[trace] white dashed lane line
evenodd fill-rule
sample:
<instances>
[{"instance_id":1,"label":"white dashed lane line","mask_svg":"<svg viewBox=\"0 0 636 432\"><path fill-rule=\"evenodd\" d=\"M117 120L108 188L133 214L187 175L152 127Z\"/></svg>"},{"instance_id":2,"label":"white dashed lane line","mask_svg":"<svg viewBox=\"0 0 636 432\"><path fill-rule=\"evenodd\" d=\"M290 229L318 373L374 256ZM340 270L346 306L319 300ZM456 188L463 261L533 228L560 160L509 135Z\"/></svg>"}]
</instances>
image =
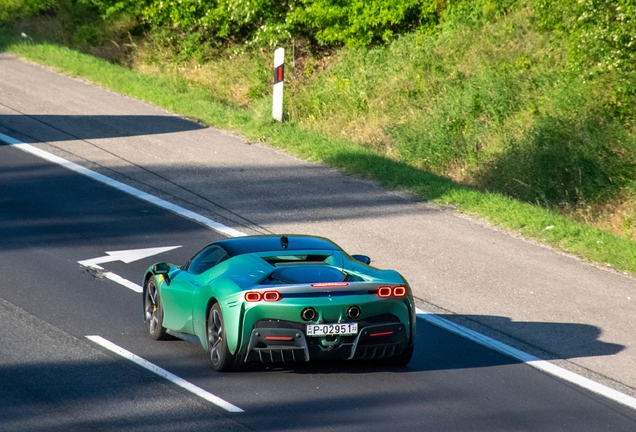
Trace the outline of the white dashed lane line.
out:
<instances>
[{"instance_id":1,"label":"white dashed lane line","mask_svg":"<svg viewBox=\"0 0 636 432\"><path fill-rule=\"evenodd\" d=\"M100 336L92 335L86 337L93 342L114 353L160 376L182 388L229 412L239 413L244 411L240 408L201 388L142 358L116 345Z\"/></svg>"}]
</instances>

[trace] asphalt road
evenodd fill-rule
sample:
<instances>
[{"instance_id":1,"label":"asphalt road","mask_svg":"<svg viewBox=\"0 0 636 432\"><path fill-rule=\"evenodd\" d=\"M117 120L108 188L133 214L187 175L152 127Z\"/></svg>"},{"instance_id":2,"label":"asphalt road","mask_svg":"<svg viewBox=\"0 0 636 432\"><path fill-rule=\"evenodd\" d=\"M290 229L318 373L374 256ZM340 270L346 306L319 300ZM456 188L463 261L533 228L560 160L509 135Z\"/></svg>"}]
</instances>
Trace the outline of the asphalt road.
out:
<instances>
[{"instance_id":1,"label":"asphalt road","mask_svg":"<svg viewBox=\"0 0 636 432\"><path fill-rule=\"evenodd\" d=\"M636 398L636 283L633 278L591 265L447 210L412 201L404 193L387 191L372 182L340 174L325 167L301 161L264 145L249 143L240 137L184 119L152 106L22 61L0 52L0 132L9 135L247 233L307 233L329 237L351 252L369 254L378 266L398 269L411 283L419 306L618 390ZM75 218L79 230L86 222Z\"/></svg>"},{"instance_id":2,"label":"asphalt road","mask_svg":"<svg viewBox=\"0 0 636 432\"><path fill-rule=\"evenodd\" d=\"M256 368L240 373L215 374L207 365L207 355L201 348L181 340L154 342L147 336L141 318L141 295L81 267L77 261L103 256L108 251L181 245L161 255L159 259L181 263L206 243L221 237L204 227L84 177L7 146L0 146L0 397L0 430L233 430L282 431L354 430L455 431L473 430L530 431L635 431L636 412L419 320L416 353L408 368L382 369L369 365L305 364L287 368ZM86 335L98 335L243 409L244 413L228 413L90 342ZM105 269L132 281L138 281L144 269L159 257L153 257L127 264L121 262L103 263Z\"/></svg>"}]
</instances>

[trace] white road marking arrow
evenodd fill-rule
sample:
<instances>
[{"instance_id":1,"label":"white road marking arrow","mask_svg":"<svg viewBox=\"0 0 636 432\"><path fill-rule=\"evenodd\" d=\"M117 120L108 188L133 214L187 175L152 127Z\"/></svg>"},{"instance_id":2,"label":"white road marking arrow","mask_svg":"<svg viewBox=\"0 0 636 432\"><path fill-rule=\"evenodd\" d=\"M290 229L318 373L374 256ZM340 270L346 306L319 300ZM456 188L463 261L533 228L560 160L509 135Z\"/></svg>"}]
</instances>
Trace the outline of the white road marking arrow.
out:
<instances>
[{"instance_id":1,"label":"white road marking arrow","mask_svg":"<svg viewBox=\"0 0 636 432\"><path fill-rule=\"evenodd\" d=\"M117 261L121 261L125 263L129 263L135 261L172 250L182 246L171 246L169 247L161 247L140 249L116 251L106 251L106 256L94 258L88 260L78 261L80 265L96 269L104 269L99 264Z\"/></svg>"}]
</instances>

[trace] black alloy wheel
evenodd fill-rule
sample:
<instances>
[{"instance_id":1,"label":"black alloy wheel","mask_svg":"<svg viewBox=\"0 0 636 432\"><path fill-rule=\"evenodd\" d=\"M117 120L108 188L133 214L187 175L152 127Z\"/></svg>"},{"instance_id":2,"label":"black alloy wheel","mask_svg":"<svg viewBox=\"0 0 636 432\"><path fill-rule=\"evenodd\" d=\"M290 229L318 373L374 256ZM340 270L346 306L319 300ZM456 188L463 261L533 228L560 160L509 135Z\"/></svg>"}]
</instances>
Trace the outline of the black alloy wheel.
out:
<instances>
[{"instance_id":1,"label":"black alloy wheel","mask_svg":"<svg viewBox=\"0 0 636 432\"><path fill-rule=\"evenodd\" d=\"M147 282L144 291L144 301L145 321L151 338L155 340L160 340L166 338L166 330L163 326L163 311L156 282L151 276Z\"/></svg>"},{"instance_id":2,"label":"black alloy wheel","mask_svg":"<svg viewBox=\"0 0 636 432\"><path fill-rule=\"evenodd\" d=\"M210 359L213 369L217 371L229 371L234 369L235 357L229 351L226 339L226 331L222 314L219 304L215 303L210 310L208 317L207 329L208 349Z\"/></svg>"}]
</instances>

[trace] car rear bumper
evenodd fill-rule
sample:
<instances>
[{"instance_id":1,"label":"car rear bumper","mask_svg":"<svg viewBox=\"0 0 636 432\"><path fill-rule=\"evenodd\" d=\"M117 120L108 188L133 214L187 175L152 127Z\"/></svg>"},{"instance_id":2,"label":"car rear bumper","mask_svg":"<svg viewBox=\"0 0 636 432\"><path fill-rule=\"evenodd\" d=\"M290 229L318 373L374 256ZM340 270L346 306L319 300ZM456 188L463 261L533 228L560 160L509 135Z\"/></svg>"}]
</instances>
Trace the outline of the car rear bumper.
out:
<instances>
[{"instance_id":1,"label":"car rear bumper","mask_svg":"<svg viewBox=\"0 0 636 432\"><path fill-rule=\"evenodd\" d=\"M361 326L357 335L347 336L329 336L313 337L305 335L305 324L276 320L264 320L257 324L252 330L245 357L245 362L249 363L254 362L266 363L289 362L332 359L349 360L362 360L388 358L398 355L408 347L409 343L406 326L395 318L392 322L375 323Z\"/></svg>"}]
</instances>

